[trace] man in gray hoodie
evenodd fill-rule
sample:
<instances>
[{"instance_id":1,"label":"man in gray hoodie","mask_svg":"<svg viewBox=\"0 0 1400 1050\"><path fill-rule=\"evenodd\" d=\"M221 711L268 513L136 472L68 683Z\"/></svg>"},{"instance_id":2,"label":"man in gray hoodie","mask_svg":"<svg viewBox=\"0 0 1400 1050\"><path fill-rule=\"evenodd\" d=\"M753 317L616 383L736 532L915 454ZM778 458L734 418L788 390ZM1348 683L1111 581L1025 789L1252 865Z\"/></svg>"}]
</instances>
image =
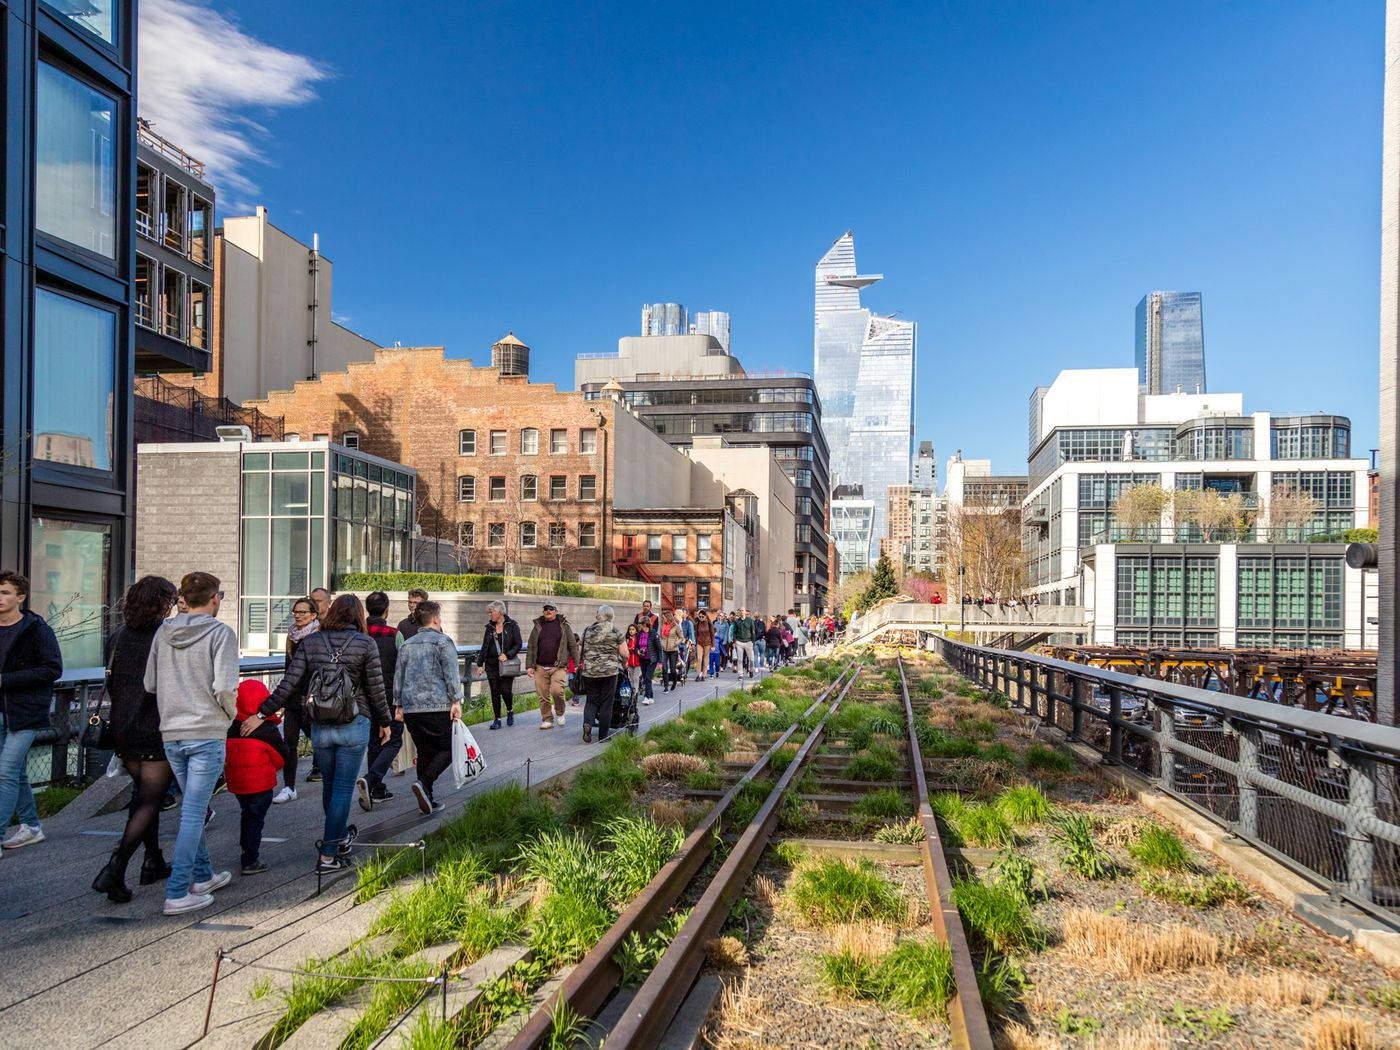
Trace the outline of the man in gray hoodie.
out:
<instances>
[{"instance_id":1,"label":"man in gray hoodie","mask_svg":"<svg viewBox=\"0 0 1400 1050\"><path fill-rule=\"evenodd\" d=\"M239 682L238 641L235 632L216 618L223 595L218 578L202 571L184 575L178 593L187 610L164 622L154 638L144 676L144 689L156 695L165 752L183 794L179 826L166 887L165 915L177 915L207 907L213 902L212 892L230 882L230 872L213 872L204 834L206 809L224 765L226 730L236 714L236 693Z\"/></svg>"}]
</instances>

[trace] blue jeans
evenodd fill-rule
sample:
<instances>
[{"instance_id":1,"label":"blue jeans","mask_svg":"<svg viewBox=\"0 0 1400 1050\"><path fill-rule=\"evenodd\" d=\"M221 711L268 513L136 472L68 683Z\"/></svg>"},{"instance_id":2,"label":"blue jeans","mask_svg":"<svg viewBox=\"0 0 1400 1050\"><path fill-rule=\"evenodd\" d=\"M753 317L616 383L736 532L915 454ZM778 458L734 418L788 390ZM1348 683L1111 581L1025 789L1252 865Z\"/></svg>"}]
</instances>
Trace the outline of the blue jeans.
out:
<instances>
[{"instance_id":1,"label":"blue jeans","mask_svg":"<svg viewBox=\"0 0 1400 1050\"><path fill-rule=\"evenodd\" d=\"M180 819L171 864L172 872L166 883L166 900L175 900L188 895L192 882L204 882L212 877L213 871L205 836L205 821L206 811L217 781L224 768L226 742L224 738L166 741L164 745L167 758L182 792Z\"/></svg>"},{"instance_id":2,"label":"blue jeans","mask_svg":"<svg viewBox=\"0 0 1400 1050\"><path fill-rule=\"evenodd\" d=\"M323 807L325 814L323 837L323 856L335 856L338 843L346 839L350 809L356 781L367 752L371 724L366 716L361 715L345 725L328 725L312 724L311 729L315 759L323 777Z\"/></svg>"},{"instance_id":3,"label":"blue jeans","mask_svg":"<svg viewBox=\"0 0 1400 1050\"><path fill-rule=\"evenodd\" d=\"M767 647L766 652L768 666L770 670L776 670L780 660L781 650L774 647Z\"/></svg>"},{"instance_id":4,"label":"blue jeans","mask_svg":"<svg viewBox=\"0 0 1400 1050\"><path fill-rule=\"evenodd\" d=\"M766 645L765 641L755 638L754 643L755 668L764 665L766 658Z\"/></svg>"},{"instance_id":5,"label":"blue jeans","mask_svg":"<svg viewBox=\"0 0 1400 1050\"><path fill-rule=\"evenodd\" d=\"M8 827L10 818L18 809L18 820L21 825L39 826L40 822L27 771L27 756L38 730L7 730L4 716L0 713L0 831Z\"/></svg>"}]
</instances>

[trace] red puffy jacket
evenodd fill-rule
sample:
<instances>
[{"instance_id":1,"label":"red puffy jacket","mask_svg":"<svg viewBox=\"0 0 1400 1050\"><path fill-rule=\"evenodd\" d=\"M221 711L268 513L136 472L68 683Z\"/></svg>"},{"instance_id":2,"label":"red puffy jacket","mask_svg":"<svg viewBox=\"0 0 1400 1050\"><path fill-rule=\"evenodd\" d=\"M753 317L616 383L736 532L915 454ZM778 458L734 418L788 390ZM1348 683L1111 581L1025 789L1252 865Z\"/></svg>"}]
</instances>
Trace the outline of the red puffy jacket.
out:
<instances>
[{"instance_id":1,"label":"red puffy jacket","mask_svg":"<svg viewBox=\"0 0 1400 1050\"><path fill-rule=\"evenodd\" d=\"M256 712L258 707L270 695L265 685L255 680L247 680L240 684L237 693L237 719L231 725L227 736L224 774L229 793L236 795L254 794L275 789L278 771L283 767L282 739L275 727L279 719L275 714L263 722L254 733L247 737L241 735L242 721Z\"/></svg>"}]
</instances>

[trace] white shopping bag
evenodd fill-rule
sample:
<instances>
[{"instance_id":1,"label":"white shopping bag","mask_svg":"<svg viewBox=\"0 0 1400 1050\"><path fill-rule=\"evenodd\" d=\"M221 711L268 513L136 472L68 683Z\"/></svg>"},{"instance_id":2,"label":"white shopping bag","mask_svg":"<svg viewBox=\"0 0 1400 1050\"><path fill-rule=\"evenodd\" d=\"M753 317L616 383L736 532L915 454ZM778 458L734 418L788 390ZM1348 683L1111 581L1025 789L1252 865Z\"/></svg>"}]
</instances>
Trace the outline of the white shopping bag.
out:
<instances>
[{"instance_id":1,"label":"white shopping bag","mask_svg":"<svg viewBox=\"0 0 1400 1050\"><path fill-rule=\"evenodd\" d=\"M482 753L473 735L467 726L459 720L453 722L452 737L452 755L451 768L455 787L460 789L466 781L480 774L486 766Z\"/></svg>"}]
</instances>

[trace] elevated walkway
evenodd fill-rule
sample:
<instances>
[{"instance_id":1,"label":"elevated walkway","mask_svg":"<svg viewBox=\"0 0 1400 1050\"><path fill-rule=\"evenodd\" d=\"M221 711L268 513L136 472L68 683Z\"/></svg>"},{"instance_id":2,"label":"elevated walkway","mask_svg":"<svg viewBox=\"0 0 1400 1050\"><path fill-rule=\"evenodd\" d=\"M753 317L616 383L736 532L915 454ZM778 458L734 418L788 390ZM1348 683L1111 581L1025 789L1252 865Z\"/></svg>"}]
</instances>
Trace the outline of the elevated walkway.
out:
<instances>
[{"instance_id":1,"label":"elevated walkway","mask_svg":"<svg viewBox=\"0 0 1400 1050\"><path fill-rule=\"evenodd\" d=\"M1088 639L1090 628L1083 609L1076 606L1050 606L1003 608L993 605L936 604L907 601L882 605L853 620L847 630L846 641L851 644L873 643L888 635L908 632L945 635L962 632L985 644L995 640L999 645L1034 644L1029 640L1044 641L1051 637Z\"/></svg>"}]
</instances>

